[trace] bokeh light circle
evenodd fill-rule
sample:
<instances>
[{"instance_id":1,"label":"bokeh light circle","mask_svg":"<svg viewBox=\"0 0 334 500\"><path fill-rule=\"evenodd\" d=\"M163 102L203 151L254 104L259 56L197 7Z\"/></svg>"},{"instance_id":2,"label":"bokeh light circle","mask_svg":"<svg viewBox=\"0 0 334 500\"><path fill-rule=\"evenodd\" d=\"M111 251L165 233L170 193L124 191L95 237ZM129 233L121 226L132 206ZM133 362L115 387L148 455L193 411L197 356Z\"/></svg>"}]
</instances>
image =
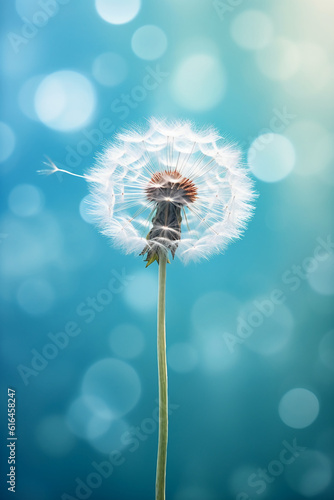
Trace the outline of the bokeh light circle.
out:
<instances>
[{"instance_id":1,"label":"bokeh light circle","mask_svg":"<svg viewBox=\"0 0 334 500\"><path fill-rule=\"evenodd\" d=\"M271 20L266 14L258 10L248 9L250 10L245 10L234 19L231 25L231 33L232 37L237 44L244 49L249 50L256 50L264 48L270 41L273 35L273 29Z\"/></svg>"},{"instance_id":2,"label":"bokeh light circle","mask_svg":"<svg viewBox=\"0 0 334 500\"><path fill-rule=\"evenodd\" d=\"M198 53L185 58L177 67L171 81L171 88L172 94L176 102L187 109L195 111L205 111L211 109L220 102L225 93L226 83L225 73L223 68L219 59L213 55L204 53Z\"/></svg>"},{"instance_id":3,"label":"bokeh light circle","mask_svg":"<svg viewBox=\"0 0 334 500\"><path fill-rule=\"evenodd\" d=\"M96 222L96 220L91 213L90 207L93 200L93 197L90 195L86 195L81 201L79 205L79 211L81 216L84 221L90 224L92 224Z\"/></svg>"},{"instance_id":4,"label":"bokeh light circle","mask_svg":"<svg viewBox=\"0 0 334 500\"><path fill-rule=\"evenodd\" d=\"M165 34L162 29L156 26L152 25L146 25L136 30L132 37L131 43L132 49L137 56L143 59L148 60L153 60L157 59L163 55L167 48L167 38Z\"/></svg>"},{"instance_id":5,"label":"bokeh light circle","mask_svg":"<svg viewBox=\"0 0 334 500\"><path fill-rule=\"evenodd\" d=\"M13 188L9 195L8 201L9 207L13 214L22 217L27 217L37 215L42 210L44 202L44 196L41 190L34 185L26 184L20 184Z\"/></svg>"},{"instance_id":6,"label":"bokeh light circle","mask_svg":"<svg viewBox=\"0 0 334 500\"><path fill-rule=\"evenodd\" d=\"M178 373L187 373L193 370L196 366L198 362L198 354L195 348L189 343L184 342L180 342L174 344L168 348L167 354L167 358L168 366L174 371Z\"/></svg>"},{"instance_id":7,"label":"bokeh light circle","mask_svg":"<svg viewBox=\"0 0 334 500\"><path fill-rule=\"evenodd\" d=\"M290 487L299 494L305 497L313 497L323 492L329 485L332 479L332 468L331 463L328 457L320 451L307 449L301 453L295 461L287 467L286 466L285 475L286 479Z\"/></svg>"},{"instance_id":8,"label":"bokeh light circle","mask_svg":"<svg viewBox=\"0 0 334 500\"><path fill-rule=\"evenodd\" d=\"M251 145L248 152L248 164L253 174L259 179L266 182L276 182L281 180L290 174L294 167L296 158L294 148L291 142L285 137L279 134L273 133L265 133L256 138Z\"/></svg>"},{"instance_id":9,"label":"bokeh light circle","mask_svg":"<svg viewBox=\"0 0 334 500\"><path fill-rule=\"evenodd\" d=\"M73 401L68 410L66 418L67 425L73 434L81 438L88 439L95 438L107 431L112 420L112 412L103 402L94 396L81 396Z\"/></svg>"},{"instance_id":10,"label":"bokeh light circle","mask_svg":"<svg viewBox=\"0 0 334 500\"><path fill-rule=\"evenodd\" d=\"M134 325L125 323L120 325L113 329L109 337L109 343L112 350L117 356L127 359L131 359L136 357L141 354L144 348L145 343L144 336L140 330Z\"/></svg>"},{"instance_id":11,"label":"bokeh light circle","mask_svg":"<svg viewBox=\"0 0 334 500\"><path fill-rule=\"evenodd\" d=\"M300 429L307 427L313 423L317 417L319 412L319 403L318 399L314 393L304 388L294 388L287 392L281 399L279 405L279 415L282 421L291 428Z\"/></svg>"},{"instance_id":12,"label":"bokeh light circle","mask_svg":"<svg viewBox=\"0 0 334 500\"><path fill-rule=\"evenodd\" d=\"M256 53L256 61L261 72L271 80L280 81L284 81L290 78L298 71L300 60L300 56L298 48L294 43L289 40L280 37L275 39L266 47Z\"/></svg>"},{"instance_id":13,"label":"bokeh light circle","mask_svg":"<svg viewBox=\"0 0 334 500\"><path fill-rule=\"evenodd\" d=\"M64 70L56 72L49 75L44 78L38 87L35 96L35 106L36 112L40 120L47 126L53 129L61 131L69 131L79 129L89 122L95 109L96 103L95 91L90 81L84 76L77 72Z\"/></svg>"},{"instance_id":14,"label":"bokeh light circle","mask_svg":"<svg viewBox=\"0 0 334 500\"><path fill-rule=\"evenodd\" d=\"M0 162L3 162L9 158L13 152L15 147L15 137L14 133L10 127L4 122L0 122Z\"/></svg>"},{"instance_id":15,"label":"bokeh light circle","mask_svg":"<svg viewBox=\"0 0 334 500\"><path fill-rule=\"evenodd\" d=\"M318 262L317 268L311 273L309 273L307 278L310 285L313 290L318 293L322 295L334 295L334 254L329 254L325 261Z\"/></svg>"},{"instance_id":16,"label":"bokeh light circle","mask_svg":"<svg viewBox=\"0 0 334 500\"><path fill-rule=\"evenodd\" d=\"M98 14L106 21L112 24L123 24L127 23L136 17L140 9L141 5L141 0L95 0L95 3Z\"/></svg>"},{"instance_id":17,"label":"bokeh light circle","mask_svg":"<svg viewBox=\"0 0 334 500\"><path fill-rule=\"evenodd\" d=\"M101 84L105 86L116 86L124 81L128 73L128 67L125 59L121 56L115 53L111 52L108 52L101 54L94 60L93 65L92 72L95 79Z\"/></svg>"},{"instance_id":18,"label":"bokeh light circle","mask_svg":"<svg viewBox=\"0 0 334 500\"><path fill-rule=\"evenodd\" d=\"M326 167L333 161L334 155L334 151L333 138L327 129L321 124L312 120L295 121L289 126L285 132L286 137L292 142L296 152L296 164L294 170L297 174L304 176L314 175L325 171Z\"/></svg>"},{"instance_id":19,"label":"bokeh light circle","mask_svg":"<svg viewBox=\"0 0 334 500\"><path fill-rule=\"evenodd\" d=\"M319 355L320 359L324 365L328 367L329 369L334 370L334 330L332 330L324 335L319 345Z\"/></svg>"},{"instance_id":20,"label":"bokeh light circle","mask_svg":"<svg viewBox=\"0 0 334 500\"><path fill-rule=\"evenodd\" d=\"M141 384L138 376L135 370L129 364L117 359L111 358L106 358L95 363L89 368L84 377L82 385L82 392L84 396L89 397L88 402L94 397L101 401L103 405L103 409L106 407L111 411L113 418L118 418L128 413L138 402L141 392Z\"/></svg>"},{"instance_id":21,"label":"bokeh light circle","mask_svg":"<svg viewBox=\"0 0 334 500\"><path fill-rule=\"evenodd\" d=\"M103 453L109 454L113 451L118 451L125 447L122 437L128 432L129 428L128 424L122 419L116 419L118 420L111 421L107 429L104 433L97 436L89 439L90 444L99 451Z\"/></svg>"},{"instance_id":22,"label":"bokeh light circle","mask_svg":"<svg viewBox=\"0 0 334 500\"><path fill-rule=\"evenodd\" d=\"M41 278L29 278L20 285L17 292L17 301L22 310L32 316L38 316L46 314L51 308L55 300L55 294L53 289L47 281Z\"/></svg>"}]
</instances>

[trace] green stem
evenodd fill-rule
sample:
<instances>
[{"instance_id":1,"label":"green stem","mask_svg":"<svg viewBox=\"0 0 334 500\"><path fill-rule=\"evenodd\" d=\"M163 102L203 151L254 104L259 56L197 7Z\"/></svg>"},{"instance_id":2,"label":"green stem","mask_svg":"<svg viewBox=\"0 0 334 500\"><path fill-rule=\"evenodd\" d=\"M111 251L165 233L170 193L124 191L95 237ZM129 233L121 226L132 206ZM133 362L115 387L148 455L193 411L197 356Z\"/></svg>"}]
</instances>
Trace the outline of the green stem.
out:
<instances>
[{"instance_id":1,"label":"green stem","mask_svg":"<svg viewBox=\"0 0 334 500\"><path fill-rule=\"evenodd\" d=\"M158 303L157 334L158 367L159 381L159 430L158 449L156 479L156 500L165 500L165 490L166 470L167 452L168 430L168 403L167 380L166 346L165 323L165 301L166 279L166 273L167 255L162 251L159 256L159 280Z\"/></svg>"}]
</instances>

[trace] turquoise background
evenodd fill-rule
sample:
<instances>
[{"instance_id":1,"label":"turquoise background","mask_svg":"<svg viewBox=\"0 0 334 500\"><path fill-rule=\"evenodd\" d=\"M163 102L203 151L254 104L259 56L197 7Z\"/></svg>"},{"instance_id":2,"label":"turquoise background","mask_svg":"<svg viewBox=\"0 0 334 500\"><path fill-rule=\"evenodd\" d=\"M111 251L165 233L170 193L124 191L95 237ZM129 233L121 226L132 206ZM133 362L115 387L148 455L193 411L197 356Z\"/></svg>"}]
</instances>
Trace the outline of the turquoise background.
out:
<instances>
[{"instance_id":1,"label":"turquoise background","mask_svg":"<svg viewBox=\"0 0 334 500\"><path fill-rule=\"evenodd\" d=\"M169 364L169 395L171 406L166 497L171 500L270 499L333 498L334 429L333 420L334 346L333 319L334 267L332 226L334 177L333 172L333 2L326 0L238 1L180 0L142 1L138 11L135 1L100 3L100 15L94 1L2 1L2 76L0 139L2 209L0 233L2 354L1 415L2 498L11 498L4 480L7 471L7 387L17 390L17 500L45 500L79 498L130 500L154 498L157 431L155 420L157 407L156 318L157 265L145 270L142 258L120 254L89 222L83 201L88 192L85 180L64 175L38 176L47 155L60 167L80 175L93 164L95 155L116 131L154 116L191 119L197 126L214 125L226 138L240 145L252 168L258 197L255 214L243 239L230 245L225 253L198 264L183 265L176 259L167 269L167 344ZM101 14L119 22L123 4L127 23L108 23ZM294 443L306 450L284 453ZM95 58L109 51L113 55L99 63Z\"/></svg>"}]
</instances>

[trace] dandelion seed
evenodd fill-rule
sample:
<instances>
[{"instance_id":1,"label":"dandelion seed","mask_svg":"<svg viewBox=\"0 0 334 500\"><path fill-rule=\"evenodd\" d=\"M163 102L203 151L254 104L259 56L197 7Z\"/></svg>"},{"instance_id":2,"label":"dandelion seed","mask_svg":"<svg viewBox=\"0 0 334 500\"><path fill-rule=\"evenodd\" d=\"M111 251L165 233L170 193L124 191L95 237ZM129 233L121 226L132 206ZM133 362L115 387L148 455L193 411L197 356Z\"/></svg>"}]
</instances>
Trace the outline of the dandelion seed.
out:
<instances>
[{"instance_id":1,"label":"dandelion seed","mask_svg":"<svg viewBox=\"0 0 334 500\"><path fill-rule=\"evenodd\" d=\"M151 119L147 130L130 129L118 134L113 144L107 146L97 159L96 165L86 174L82 176L68 172L72 175L85 178L88 182L92 200L90 210L103 234L109 237L114 245L129 253L145 256L146 267L156 261L159 265L158 320L159 420L159 436L156 487L156 500L165 500L165 486L168 422L167 374L165 334L165 303L166 267L169 257L177 256L184 262L195 261L223 251L229 243L240 237L253 211L254 194L253 185L241 160L240 152L230 144L223 141L215 129L194 130L189 122L168 123L163 120ZM65 172L49 161L50 173L58 171Z\"/></svg>"}]
</instances>

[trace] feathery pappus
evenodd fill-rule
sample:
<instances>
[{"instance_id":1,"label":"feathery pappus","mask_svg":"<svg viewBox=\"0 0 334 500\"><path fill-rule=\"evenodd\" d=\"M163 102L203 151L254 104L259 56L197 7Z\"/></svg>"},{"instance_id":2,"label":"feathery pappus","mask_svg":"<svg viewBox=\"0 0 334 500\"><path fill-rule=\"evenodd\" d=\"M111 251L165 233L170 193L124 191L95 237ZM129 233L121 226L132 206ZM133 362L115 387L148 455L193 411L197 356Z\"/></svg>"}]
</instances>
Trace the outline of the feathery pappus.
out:
<instances>
[{"instance_id":1,"label":"feathery pappus","mask_svg":"<svg viewBox=\"0 0 334 500\"><path fill-rule=\"evenodd\" d=\"M114 141L99 154L95 165L83 176L88 182L92 200L90 211L95 218L102 233L111 238L113 244L126 252L144 255L148 265L155 261L159 262L159 252L163 251L179 257L183 262L195 261L223 251L229 243L240 236L252 214L255 196L247 168L242 164L240 150L223 140L214 128L197 130L187 121L170 122L151 118L146 130L132 128L118 133ZM52 164L54 170L59 170L56 166Z\"/></svg>"}]
</instances>

